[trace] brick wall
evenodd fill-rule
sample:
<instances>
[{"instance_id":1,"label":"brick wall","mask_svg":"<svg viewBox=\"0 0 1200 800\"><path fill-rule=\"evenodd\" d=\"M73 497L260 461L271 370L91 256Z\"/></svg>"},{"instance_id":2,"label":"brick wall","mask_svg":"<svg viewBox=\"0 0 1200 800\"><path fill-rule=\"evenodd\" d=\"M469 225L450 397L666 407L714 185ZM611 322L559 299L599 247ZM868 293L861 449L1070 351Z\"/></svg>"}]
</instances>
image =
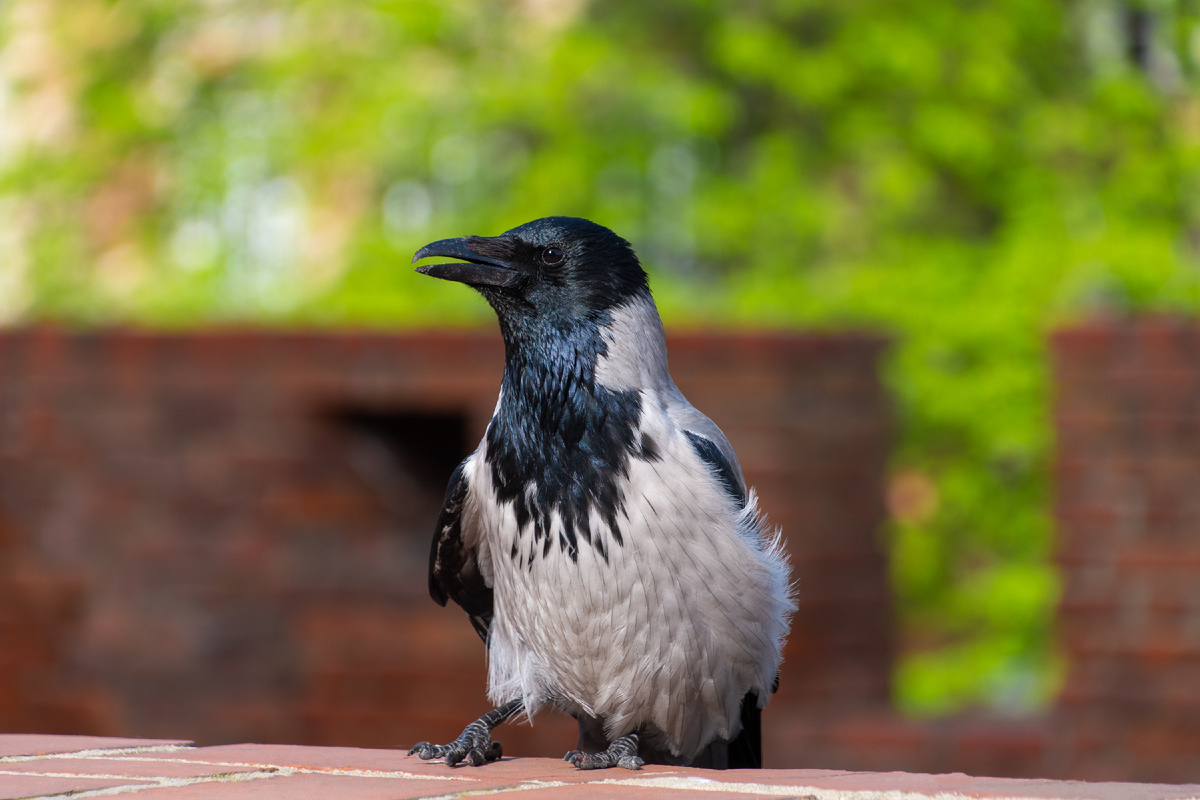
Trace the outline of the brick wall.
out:
<instances>
[{"instance_id":1,"label":"brick wall","mask_svg":"<svg viewBox=\"0 0 1200 800\"><path fill-rule=\"evenodd\" d=\"M1117 322L1101 322L1060 331L1051 338L1055 389L1054 416L1057 438L1054 478L1057 555L1065 584L1058 617L1060 650L1068 669L1057 705L1040 717L1010 719L979 713L932 721L903 720L886 706L853 710L833 717L799 715L788 718L784 738L813 766L861 770L960 771L975 774L1103 780L1200 781L1200 323L1175 319L1152 318Z\"/></svg>"},{"instance_id":2,"label":"brick wall","mask_svg":"<svg viewBox=\"0 0 1200 800\"><path fill-rule=\"evenodd\" d=\"M438 609L426 595L428 542L449 472L481 436L496 399L503 349L495 334L362 335L237 332L162 334L35 329L0 332L0 730L184 737L207 743L248 740L386 746L452 737L485 707L483 648L458 609ZM790 719L885 705L892 654L889 601L878 533L883 517L882 486L890 436L888 405L876 374L881 342L860 336L672 335L672 369L682 390L726 430L771 519L786 530L803 596L779 690L766 719L773 763L797 763L783 733ZM573 723L547 712L533 726L510 727L503 738L510 752L558 756L575 741Z\"/></svg>"},{"instance_id":3,"label":"brick wall","mask_svg":"<svg viewBox=\"0 0 1200 800\"><path fill-rule=\"evenodd\" d=\"M0 333L0 729L195 738L204 743L252 740L384 746L451 737L485 707L483 649L459 611L434 607L425 590L426 550L446 479L455 462L477 441L494 406L503 350L493 334L368 335L243 332L157 334L36 329ZM769 765L1125 780L1200 781L1200 367L1200 325L1159 319L1079 327L1053 336L1058 442L1055 509L1065 586L1060 616L1062 650L1069 668L1060 704L1044 717L1012 720L977 714L936 721L903 720L886 701L893 646L885 567L879 544L883 476L890 434L889 408L877 377L880 342L853 336L678 335L671 337L672 367L681 388L728 432L772 519L786 530L802 593L780 689L764 720ZM545 712L534 727L509 726L501 737L511 753L559 755L574 738L572 722Z\"/></svg>"},{"instance_id":4,"label":"brick wall","mask_svg":"<svg viewBox=\"0 0 1200 800\"><path fill-rule=\"evenodd\" d=\"M1070 668L1060 701L1062 713L1080 722L1081 760L1094 773L1191 779L1200 777L1200 325L1180 320L1155 318L1119 323L1099 323L1061 332L1054 339L1058 449L1056 465L1056 514L1065 587L1059 618L1061 646Z\"/></svg>"},{"instance_id":5,"label":"brick wall","mask_svg":"<svg viewBox=\"0 0 1200 800\"><path fill-rule=\"evenodd\" d=\"M84 693L64 672L64 645L82 607L81 581L68 574L58 574L37 563L18 543L12 531L0 521L0 721L0 727L17 730L55 729L88 732L102 727L103 710L96 707L103 699L96 693Z\"/></svg>"}]
</instances>

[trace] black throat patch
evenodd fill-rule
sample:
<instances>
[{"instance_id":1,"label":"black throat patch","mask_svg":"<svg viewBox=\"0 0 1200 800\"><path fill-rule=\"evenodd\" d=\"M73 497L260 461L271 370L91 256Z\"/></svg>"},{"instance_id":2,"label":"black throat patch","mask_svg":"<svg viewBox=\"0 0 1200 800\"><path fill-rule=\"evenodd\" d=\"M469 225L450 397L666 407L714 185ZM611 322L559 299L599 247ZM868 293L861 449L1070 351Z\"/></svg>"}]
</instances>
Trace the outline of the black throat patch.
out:
<instances>
[{"instance_id":1,"label":"black throat patch","mask_svg":"<svg viewBox=\"0 0 1200 800\"><path fill-rule=\"evenodd\" d=\"M661 457L654 444L638 434L643 405L638 391L612 391L596 384L594 377L597 360L606 350L597 328L591 325L536 337L536 341L513 342L506 330L506 360L501 403L487 430L487 460L499 502L513 505L519 533L510 548L510 556L531 570L534 559L547 556L555 545L576 562L581 540L594 548L607 563L610 545L602 531L592 531L590 518L593 511L606 524L617 547L624 544L620 525L625 499L622 487L628 475L630 458L654 461ZM552 531L552 516L556 511L562 520L561 531ZM532 537L525 531L531 522Z\"/></svg>"}]
</instances>

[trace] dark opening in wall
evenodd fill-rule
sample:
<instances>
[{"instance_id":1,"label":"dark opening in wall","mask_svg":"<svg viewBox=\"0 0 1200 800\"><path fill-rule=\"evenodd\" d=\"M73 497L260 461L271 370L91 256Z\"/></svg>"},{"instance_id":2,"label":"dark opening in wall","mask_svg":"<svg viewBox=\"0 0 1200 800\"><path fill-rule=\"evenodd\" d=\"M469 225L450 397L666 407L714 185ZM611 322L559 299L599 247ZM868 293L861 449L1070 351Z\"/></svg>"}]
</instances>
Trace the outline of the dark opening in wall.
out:
<instances>
[{"instance_id":1,"label":"dark opening in wall","mask_svg":"<svg viewBox=\"0 0 1200 800\"><path fill-rule=\"evenodd\" d=\"M380 492L390 494L401 487L387 484L395 477L386 474L400 470L423 491L433 493L440 499L453 471L470 450L467 440L467 419L463 413L455 413L351 407L342 407L331 411L327 417L357 440L350 452L351 465L360 476ZM380 466L381 457L392 462L389 469Z\"/></svg>"}]
</instances>

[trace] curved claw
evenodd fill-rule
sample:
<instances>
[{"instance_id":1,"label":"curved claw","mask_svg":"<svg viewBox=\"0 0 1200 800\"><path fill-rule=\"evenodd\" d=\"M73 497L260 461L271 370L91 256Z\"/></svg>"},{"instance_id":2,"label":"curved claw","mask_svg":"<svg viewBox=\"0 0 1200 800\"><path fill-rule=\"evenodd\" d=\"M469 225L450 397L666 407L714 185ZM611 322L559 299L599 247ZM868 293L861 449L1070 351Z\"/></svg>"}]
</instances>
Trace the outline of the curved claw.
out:
<instances>
[{"instance_id":1,"label":"curved claw","mask_svg":"<svg viewBox=\"0 0 1200 800\"><path fill-rule=\"evenodd\" d=\"M593 755L580 750L573 750L564 755L564 759L579 769L584 770L620 767L631 770L640 770L645 761L637 755L638 747L638 738L636 734L629 734L613 741L605 751Z\"/></svg>"}]
</instances>

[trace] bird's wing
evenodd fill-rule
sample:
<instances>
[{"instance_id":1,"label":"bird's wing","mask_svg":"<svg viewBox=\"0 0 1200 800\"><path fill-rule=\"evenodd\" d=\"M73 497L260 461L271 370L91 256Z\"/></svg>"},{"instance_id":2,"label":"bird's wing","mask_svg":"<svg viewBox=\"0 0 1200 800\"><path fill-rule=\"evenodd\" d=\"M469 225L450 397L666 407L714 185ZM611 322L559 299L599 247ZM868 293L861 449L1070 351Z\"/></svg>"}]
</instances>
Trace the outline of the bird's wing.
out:
<instances>
[{"instance_id":1,"label":"bird's wing","mask_svg":"<svg viewBox=\"0 0 1200 800\"><path fill-rule=\"evenodd\" d=\"M682 431L701 460L708 464L726 491L744 508L747 501L747 487L738 461L732 447L723 433L711 420L689 403L676 387L665 394L665 406L667 414Z\"/></svg>"},{"instance_id":2,"label":"bird's wing","mask_svg":"<svg viewBox=\"0 0 1200 800\"><path fill-rule=\"evenodd\" d=\"M469 461L470 456L456 468L450 479L443 507L436 523L431 549L429 572L429 588L432 598L440 605L445 606L448 600L453 600L466 611L476 631L486 643L493 612L493 591L481 573L477 544L466 539L463 534L463 511L468 497L469 483L465 469Z\"/></svg>"},{"instance_id":3,"label":"bird's wing","mask_svg":"<svg viewBox=\"0 0 1200 800\"><path fill-rule=\"evenodd\" d=\"M666 396L667 413L688 439L700 459L708 464L723 487L735 500L743 510L748 502L746 484L738 461L731 445L718 426L688 402L676 388ZM728 768L762 768L761 711L756 693L748 692L743 699L741 710L742 731L727 746ZM776 692L780 681L777 672L770 692Z\"/></svg>"}]
</instances>

